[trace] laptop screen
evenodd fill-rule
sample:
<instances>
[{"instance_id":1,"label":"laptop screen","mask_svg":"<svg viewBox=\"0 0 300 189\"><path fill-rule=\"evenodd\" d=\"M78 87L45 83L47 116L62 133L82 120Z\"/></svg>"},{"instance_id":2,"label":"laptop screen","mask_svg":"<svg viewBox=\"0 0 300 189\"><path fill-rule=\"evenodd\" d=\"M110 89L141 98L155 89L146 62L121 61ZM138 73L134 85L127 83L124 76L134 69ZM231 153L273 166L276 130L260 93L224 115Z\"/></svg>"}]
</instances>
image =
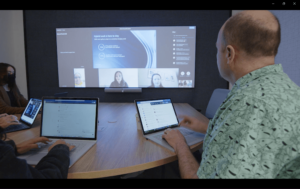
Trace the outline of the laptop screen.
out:
<instances>
[{"instance_id":1,"label":"laptop screen","mask_svg":"<svg viewBox=\"0 0 300 189\"><path fill-rule=\"evenodd\" d=\"M58 99L43 99L43 108L42 117L41 132L41 136L57 138L87 139L96 140L97 118L98 99L68 99L60 98Z\"/></svg>"},{"instance_id":2,"label":"laptop screen","mask_svg":"<svg viewBox=\"0 0 300 189\"><path fill-rule=\"evenodd\" d=\"M140 117L143 130L145 134L149 134L155 132L171 127L177 127L178 125L178 119L177 119L175 111L172 104L171 99L162 99L158 100L135 100L136 104Z\"/></svg>"},{"instance_id":3,"label":"laptop screen","mask_svg":"<svg viewBox=\"0 0 300 189\"><path fill-rule=\"evenodd\" d=\"M20 119L25 122L31 125L32 125L37 115L42 104L42 101L39 99L37 99L31 98L27 105L27 106L22 115Z\"/></svg>"}]
</instances>

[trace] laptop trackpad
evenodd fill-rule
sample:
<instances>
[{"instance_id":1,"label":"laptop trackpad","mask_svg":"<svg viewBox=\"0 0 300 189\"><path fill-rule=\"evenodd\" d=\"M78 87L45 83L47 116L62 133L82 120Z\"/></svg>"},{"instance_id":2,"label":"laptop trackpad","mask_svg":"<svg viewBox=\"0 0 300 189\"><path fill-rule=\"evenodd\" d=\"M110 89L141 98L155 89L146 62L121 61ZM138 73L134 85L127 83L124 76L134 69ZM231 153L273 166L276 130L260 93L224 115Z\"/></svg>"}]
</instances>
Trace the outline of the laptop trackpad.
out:
<instances>
[{"instance_id":1,"label":"laptop trackpad","mask_svg":"<svg viewBox=\"0 0 300 189\"><path fill-rule=\"evenodd\" d=\"M41 159L47 155L47 153L36 153L32 155L31 155L27 158L26 159L28 164L36 165Z\"/></svg>"},{"instance_id":2,"label":"laptop trackpad","mask_svg":"<svg viewBox=\"0 0 300 189\"><path fill-rule=\"evenodd\" d=\"M161 134L157 134L159 135L155 135L149 136L149 139L152 140L168 149L174 152L174 150L168 143L165 139L163 139Z\"/></svg>"}]
</instances>

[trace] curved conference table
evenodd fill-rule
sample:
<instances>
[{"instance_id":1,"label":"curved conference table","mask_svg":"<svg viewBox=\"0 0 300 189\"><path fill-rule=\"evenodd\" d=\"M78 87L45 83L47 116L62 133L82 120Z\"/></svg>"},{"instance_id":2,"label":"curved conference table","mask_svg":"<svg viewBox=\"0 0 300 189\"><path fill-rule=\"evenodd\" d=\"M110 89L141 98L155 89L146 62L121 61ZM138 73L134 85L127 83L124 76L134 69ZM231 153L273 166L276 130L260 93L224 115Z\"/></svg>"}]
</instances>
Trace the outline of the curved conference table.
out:
<instances>
[{"instance_id":1,"label":"curved conference table","mask_svg":"<svg viewBox=\"0 0 300 189\"><path fill-rule=\"evenodd\" d=\"M98 119L99 121L97 135L97 143L85 154L69 169L68 178L97 178L113 176L127 174L152 168L166 164L171 162L177 160L176 154L161 146L151 141L144 138L142 131L137 129L136 116L135 118L136 110L134 103L99 103ZM40 131L41 115L39 114L31 129L14 132L7 134L8 138L14 140L16 144L40 136ZM206 117L186 103L174 103L174 105L177 115L187 115L203 119ZM192 146L190 151L194 152L202 147L203 141Z\"/></svg>"}]
</instances>

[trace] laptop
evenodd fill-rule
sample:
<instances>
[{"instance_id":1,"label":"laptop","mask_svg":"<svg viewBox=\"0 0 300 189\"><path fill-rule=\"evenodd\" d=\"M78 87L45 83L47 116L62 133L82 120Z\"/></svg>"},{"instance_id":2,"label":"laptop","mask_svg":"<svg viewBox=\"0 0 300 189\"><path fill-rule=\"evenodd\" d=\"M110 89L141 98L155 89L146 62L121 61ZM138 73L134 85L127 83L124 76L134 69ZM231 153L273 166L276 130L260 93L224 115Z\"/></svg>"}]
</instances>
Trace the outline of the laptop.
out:
<instances>
[{"instance_id":1,"label":"laptop","mask_svg":"<svg viewBox=\"0 0 300 189\"><path fill-rule=\"evenodd\" d=\"M174 152L175 152L173 148L162 138L163 133L164 135L164 130L169 128L178 129L182 133L186 140L188 146L190 146L200 142L204 140L205 135L201 133L196 132L184 127L180 127L174 107L170 98L163 99L158 99L136 100L134 101L139 116L144 137Z\"/></svg>"},{"instance_id":2,"label":"laptop","mask_svg":"<svg viewBox=\"0 0 300 189\"><path fill-rule=\"evenodd\" d=\"M26 159L28 164L32 165L36 165L43 157L47 155L48 149L53 143L59 139L63 139L67 143L71 145L75 145L75 148L70 151L70 167L82 156L95 144L96 144L97 136L98 108L98 98L91 98L53 97L43 97L42 102L43 107L40 131L40 136L46 137L53 141L47 144L41 143L37 144L41 147L38 149L33 149L22 155L17 157L22 159Z\"/></svg>"},{"instance_id":3,"label":"laptop","mask_svg":"<svg viewBox=\"0 0 300 189\"><path fill-rule=\"evenodd\" d=\"M19 122L22 124L15 125L11 125L5 128L4 131L6 133L22 130L31 128L37 116L42 105L42 100L33 98L31 98L26 107L24 111L21 116Z\"/></svg>"}]
</instances>

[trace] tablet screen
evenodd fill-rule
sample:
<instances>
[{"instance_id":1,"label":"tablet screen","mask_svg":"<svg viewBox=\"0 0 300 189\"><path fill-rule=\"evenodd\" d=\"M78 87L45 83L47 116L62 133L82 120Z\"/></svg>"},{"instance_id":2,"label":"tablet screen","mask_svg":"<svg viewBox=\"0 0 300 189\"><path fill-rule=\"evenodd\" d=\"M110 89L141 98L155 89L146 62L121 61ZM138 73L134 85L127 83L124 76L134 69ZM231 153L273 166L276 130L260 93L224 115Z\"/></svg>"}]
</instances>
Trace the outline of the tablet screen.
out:
<instances>
[{"instance_id":1,"label":"tablet screen","mask_svg":"<svg viewBox=\"0 0 300 189\"><path fill-rule=\"evenodd\" d=\"M42 101L38 99L31 98L29 102L28 103L28 104L21 117L21 120L31 125L32 125L37 115L42 104Z\"/></svg>"},{"instance_id":2,"label":"tablet screen","mask_svg":"<svg viewBox=\"0 0 300 189\"><path fill-rule=\"evenodd\" d=\"M178 120L174 109L172 103L170 99L162 99L160 100L150 100L136 101L137 108L139 112L140 118L143 128L144 133L147 134L161 130L171 127L177 127L178 125Z\"/></svg>"}]
</instances>

